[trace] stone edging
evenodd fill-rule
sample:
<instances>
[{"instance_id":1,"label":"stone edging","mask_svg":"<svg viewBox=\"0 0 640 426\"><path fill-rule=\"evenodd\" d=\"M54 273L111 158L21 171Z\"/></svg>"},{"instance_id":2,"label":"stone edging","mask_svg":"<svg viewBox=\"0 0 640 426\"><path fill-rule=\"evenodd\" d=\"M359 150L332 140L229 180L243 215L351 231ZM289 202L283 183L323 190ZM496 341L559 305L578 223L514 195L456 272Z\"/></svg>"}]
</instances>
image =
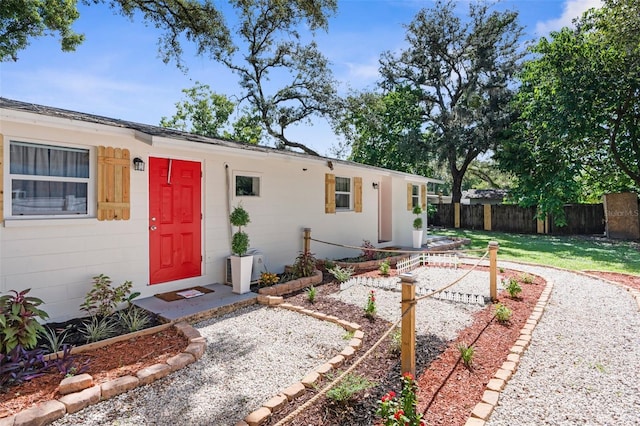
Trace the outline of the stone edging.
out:
<instances>
[{"instance_id":1,"label":"stone edging","mask_svg":"<svg viewBox=\"0 0 640 426\"><path fill-rule=\"evenodd\" d=\"M271 286L258 289L258 294L270 296L280 296L295 292L311 285L321 283L323 279L322 271L316 270L312 276L304 277L294 280L279 284Z\"/></svg>"},{"instance_id":2,"label":"stone edging","mask_svg":"<svg viewBox=\"0 0 640 426\"><path fill-rule=\"evenodd\" d=\"M135 376L129 375L121 377L99 384L95 384L91 375L83 374L63 379L60 384L59 393L63 395L58 399L51 400L27 409L8 417L0 418L0 426L37 425L47 425L65 416L80 411L88 406L113 397L137 387L149 384L174 372L194 362L202 357L206 348L206 341L195 328L185 322L179 322L172 325L190 342L183 352L168 359L164 362L140 369Z\"/></svg>"},{"instance_id":3,"label":"stone edging","mask_svg":"<svg viewBox=\"0 0 640 426\"><path fill-rule=\"evenodd\" d=\"M484 392L480 402L476 404L464 426L484 426L489 419L493 411L498 404L500 394L505 388L507 383L517 370L521 358L526 351L532 339L532 334L543 314L549 301L554 285L552 281L547 280L545 288L541 294L529 318L521 330L520 335L515 343L511 348L506 360L489 381Z\"/></svg>"},{"instance_id":4,"label":"stone edging","mask_svg":"<svg viewBox=\"0 0 640 426\"><path fill-rule=\"evenodd\" d=\"M352 338L340 353L323 364L307 373L301 380L287 387L281 392L264 402L261 407L247 415L244 419L237 423L236 426L259 426L263 424L270 418L272 414L278 412L290 402L305 393L308 388L314 388L321 379L333 370L338 368L346 361L354 357L357 350L361 348L364 334L359 324L342 320L337 317L288 303L283 303L283 297L258 295L258 303L270 306L275 306L310 316L317 319L334 323L349 331L354 333Z\"/></svg>"}]
</instances>

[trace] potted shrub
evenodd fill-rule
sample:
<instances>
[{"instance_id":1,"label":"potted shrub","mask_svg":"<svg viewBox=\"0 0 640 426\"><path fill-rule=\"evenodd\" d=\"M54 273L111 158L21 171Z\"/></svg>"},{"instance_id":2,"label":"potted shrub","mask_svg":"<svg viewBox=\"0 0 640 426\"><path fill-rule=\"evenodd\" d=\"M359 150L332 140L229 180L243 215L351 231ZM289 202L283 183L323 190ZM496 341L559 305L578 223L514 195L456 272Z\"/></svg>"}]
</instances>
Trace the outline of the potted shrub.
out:
<instances>
[{"instance_id":1,"label":"potted shrub","mask_svg":"<svg viewBox=\"0 0 640 426\"><path fill-rule=\"evenodd\" d=\"M417 215L413 222L413 248L422 248L423 228L423 221L421 216L422 212L421 206L417 205L413 207L413 214Z\"/></svg>"},{"instance_id":2,"label":"potted shrub","mask_svg":"<svg viewBox=\"0 0 640 426\"><path fill-rule=\"evenodd\" d=\"M232 285L234 293L243 294L250 291L250 284L252 272L253 256L247 254L249 247L249 236L243 231L243 227L250 223L249 213L239 203L233 210L230 215L230 223L239 229L233 235L231 243L232 254L231 259Z\"/></svg>"}]
</instances>

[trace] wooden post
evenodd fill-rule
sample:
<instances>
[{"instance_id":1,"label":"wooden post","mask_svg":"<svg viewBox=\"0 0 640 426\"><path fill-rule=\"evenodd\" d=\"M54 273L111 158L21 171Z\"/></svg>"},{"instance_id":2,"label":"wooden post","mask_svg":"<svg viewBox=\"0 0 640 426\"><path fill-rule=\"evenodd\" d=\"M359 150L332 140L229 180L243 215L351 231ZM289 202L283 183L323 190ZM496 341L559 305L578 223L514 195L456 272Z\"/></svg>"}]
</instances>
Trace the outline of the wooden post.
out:
<instances>
[{"instance_id":1,"label":"wooden post","mask_svg":"<svg viewBox=\"0 0 640 426\"><path fill-rule=\"evenodd\" d=\"M461 224L461 210L460 203L454 203L454 228L460 228Z\"/></svg>"},{"instance_id":2,"label":"wooden post","mask_svg":"<svg viewBox=\"0 0 640 426\"><path fill-rule=\"evenodd\" d=\"M304 228L304 238L303 247L304 247L303 251L305 254L310 252L310 240L311 228Z\"/></svg>"},{"instance_id":3,"label":"wooden post","mask_svg":"<svg viewBox=\"0 0 640 426\"><path fill-rule=\"evenodd\" d=\"M498 242L494 241L490 241L488 244L489 255L490 265L490 297L492 301L497 301L497 253L499 246Z\"/></svg>"},{"instance_id":4,"label":"wooden post","mask_svg":"<svg viewBox=\"0 0 640 426\"><path fill-rule=\"evenodd\" d=\"M492 229L492 205L490 204L484 204L483 208L484 230L487 231L491 231Z\"/></svg>"},{"instance_id":5,"label":"wooden post","mask_svg":"<svg viewBox=\"0 0 640 426\"><path fill-rule=\"evenodd\" d=\"M402 317L401 328L401 374L408 372L415 376L416 369L415 352L415 303L415 277L410 273L400 275L402 286L402 296L401 313L408 312Z\"/></svg>"}]
</instances>

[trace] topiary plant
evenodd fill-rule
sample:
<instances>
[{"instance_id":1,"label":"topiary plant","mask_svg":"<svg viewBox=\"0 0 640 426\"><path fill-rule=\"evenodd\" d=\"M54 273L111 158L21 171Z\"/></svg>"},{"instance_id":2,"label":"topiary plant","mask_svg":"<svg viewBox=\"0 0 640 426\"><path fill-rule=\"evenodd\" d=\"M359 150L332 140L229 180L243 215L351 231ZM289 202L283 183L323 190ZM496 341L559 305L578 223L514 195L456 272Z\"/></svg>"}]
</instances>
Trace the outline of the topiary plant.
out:
<instances>
[{"instance_id":1,"label":"topiary plant","mask_svg":"<svg viewBox=\"0 0 640 426\"><path fill-rule=\"evenodd\" d=\"M234 255L240 256L244 256L248 250L249 246L249 236L241 229L245 226L250 223L250 218L248 212L243 208L241 204L238 204L233 210L230 215L230 223L238 228L238 231L233 235L231 243L231 250Z\"/></svg>"},{"instance_id":2,"label":"topiary plant","mask_svg":"<svg viewBox=\"0 0 640 426\"><path fill-rule=\"evenodd\" d=\"M417 216L413 221L413 228L416 230L421 230L423 226L423 222L421 217L419 216L422 214L422 210L420 206L416 205L415 207L414 205L412 212Z\"/></svg>"}]
</instances>

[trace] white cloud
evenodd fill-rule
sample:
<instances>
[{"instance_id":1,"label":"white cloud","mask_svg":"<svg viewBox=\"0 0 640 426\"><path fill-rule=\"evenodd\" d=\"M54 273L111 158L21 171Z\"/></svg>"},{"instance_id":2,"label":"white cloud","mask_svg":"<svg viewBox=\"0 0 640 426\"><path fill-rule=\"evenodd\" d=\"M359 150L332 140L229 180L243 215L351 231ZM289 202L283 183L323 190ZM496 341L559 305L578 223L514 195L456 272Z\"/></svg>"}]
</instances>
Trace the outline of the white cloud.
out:
<instances>
[{"instance_id":1,"label":"white cloud","mask_svg":"<svg viewBox=\"0 0 640 426\"><path fill-rule=\"evenodd\" d=\"M567 0L564 6L563 13L559 18L536 23L536 35L541 36L547 35L553 31L557 31L564 27L571 27L574 19L579 17L587 10L591 8L599 8L603 6L602 0Z\"/></svg>"}]
</instances>

